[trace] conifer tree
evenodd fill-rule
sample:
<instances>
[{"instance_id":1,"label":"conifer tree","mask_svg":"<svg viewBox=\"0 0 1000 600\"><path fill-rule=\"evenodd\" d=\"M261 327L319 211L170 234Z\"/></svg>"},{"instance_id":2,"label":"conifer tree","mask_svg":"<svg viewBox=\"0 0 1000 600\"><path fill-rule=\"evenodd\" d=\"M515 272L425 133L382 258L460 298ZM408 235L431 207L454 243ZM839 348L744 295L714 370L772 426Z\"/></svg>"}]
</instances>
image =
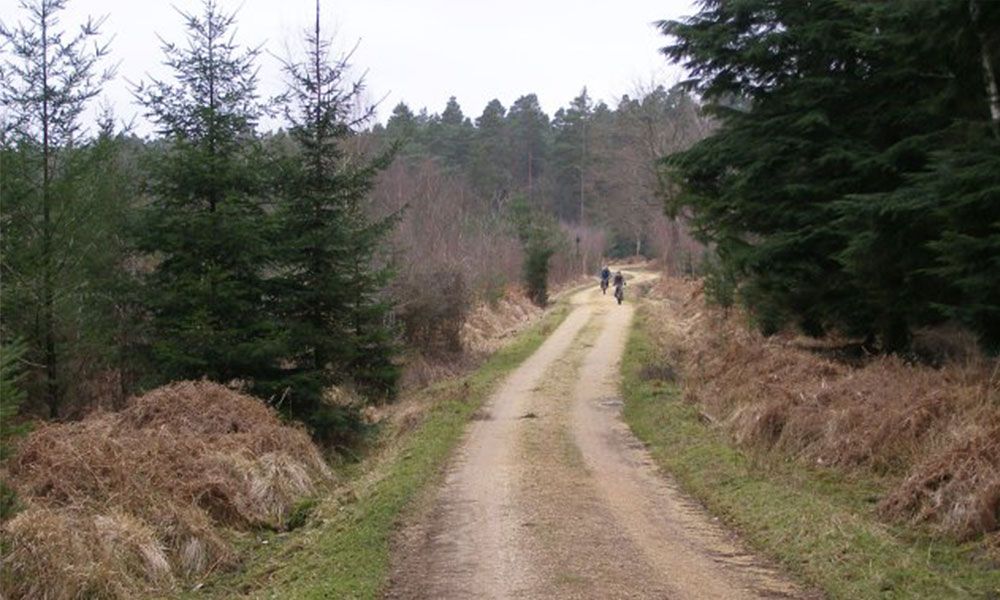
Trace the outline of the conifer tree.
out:
<instances>
[{"instance_id":1,"label":"conifer tree","mask_svg":"<svg viewBox=\"0 0 1000 600\"><path fill-rule=\"evenodd\" d=\"M925 0L897 3L823 1L809 4L755 0L737 3L708 0L694 19L661 24L674 43L663 51L693 73L687 85L701 92L722 124L713 136L668 160L684 190L677 203L692 209L701 234L716 245L725 270L740 280L740 294L766 331L793 322L812 335L831 328L865 337L887 351L906 350L913 328L953 317L964 321L989 340L996 318L995 263L985 258L995 246L996 180L989 177L991 162L981 149L993 147L988 135L991 111L989 76L995 38L980 33L1000 31L1000 10L995 3Z\"/></svg>"},{"instance_id":2,"label":"conifer tree","mask_svg":"<svg viewBox=\"0 0 1000 600\"><path fill-rule=\"evenodd\" d=\"M997 150L998 133L992 124L988 82L993 62L979 30L984 24L993 34L992 44L1000 42L1000 4L926 0L920 2L877 4L866 14L881 35L869 35L868 60L872 67L870 94L892 88L893 94L881 100L873 128L886 143L873 142L884 174L874 191L848 197L835 205L838 226L849 240L841 260L873 303L876 325L889 349L905 348L913 328L951 318L970 327L993 350L1000 341L1000 287L996 261L1000 223L1000 173Z\"/></svg>"},{"instance_id":3,"label":"conifer tree","mask_svg":"<svg viewBox=\"0 0 1000 600\"><path fill-rule=\"evenodd\" d=\"M397 143L400 147L400 154L408 157L419 156L424 152L423 141L424 135L417 117L406 103L400 102L394 108L385 126L385 133L392 142Z\"/></svg>"},{"instance_id":4,"label":"conifer tree","mask_svg":"<svg viewBox=\"0 0 1000 600\"><path fill-rule=\"evenodd\" d=\"M557 187L562 193L553 198L557 213L564 219L584 223L586 219L586 193L587 179L590 163L594 160L593 135L591 123L592 109L590 98L585 87L579 96L575 97L567 108L558 110L553 118L552 165L559 185Z\"/></svg>"},{"instance_id":5,"label":"conifer tree","mask_svg":"<svg viewBox=\"0 0 1000 600\"><path fill-rule=\"evenodd\" d=\"M23 374L22 365L25 349L19 339L0 345L0 461L7 459L12 453L12 444L15 438L26 433L29 429L28 425L14 423L25 397L20 380ZM8 520L17 508L16 493L0 478L0 520Z\"/></svg>"},{"instance_id":6,"label":"conifer tree","mask_svg":"<svg viewBox=\"0 0 1000 600\"><path fill-rule=\"evenodd\" d=\"M870 308L834 255L843 248L843 238L830 228L831 204L845 194L859 191L867 173L859 172L872 151L853 143L850 127L864 126L844 114L858 102L856 91L834 85L840 71L846 79L864 69L854 45L858 31L864 28L854 5L827 3L821 17L804 5L758 1L739 6L717 1L705 2L702 12L687 23L664 23L664 31L677 41L663 51L692 70L692 84L711 102L710 109L724 124L716 134L671 159L686 192L677 199L694 207L695 225L718 249L721 258L746 277L741 296L752 307L763 330L772 331L793 320L812 333L821 333L824 324L840 316L857 319L857 329L864 330L870 321ZM731 109L728 99L745 97L752 110ZM829 69L830 63L841 65L839 71ZM771 53L769 47L780 47L783 52ZM856 299L859 305L845 308Z\"/></svg>"},{"instance_id":7,"label":"conifer tree","mask_svg":"<svg viewBox=\"0 0 1000 600\"><path fill-rule=\"evenodd\" d=\"M937 226L937 235L926 242L933 255L934 262L928 267L923 266L936 281L948 282L930 295L931 308L964 325L978 334L984 348L995 354L1000 353L1000 207L1000 142L987 124L981 122L973 126L966 143L959 147L942 151L934 157L929 170L914 177L908 190L913 204L925 209Z\"/></svg>"},{"instance_id":8,"label":"conifer tree","mask_svg":"<svg viewBox=\"0 0 1000 600\"><path fill-rule=\"evenodd\" d=\"M134 91L163 140L163 150L150 160L152 202L141 231L140 248L157 260L144 297L152 316L152 355L162 377L169 379L206 377L223 383L237 378L253 385L256 392L269 395L281 346L263 276L272 261L269 222L262 205L263 163L256 126L264 110L257 93L257 49L241 49L232 38L236 15L224 13L214 0L205 1L200 15L181 13L188 34L185 44L164 43L165 64L173 71L173 81L151 80Z\"/></svg>"},{"instance_id":9,"label":"conifer tree","mask_svg":"<svg viewBox=\"0 0 1000 600\"><path fill-rule=\"evenodd\" d=\"M543 307L548 304L548 276L551 258L565 243L565 239L554 217L543 209L531 204L523 195L518 195L511 203L508 215L514 231L522 245L524 252L524 261L522 267L522 275L529 298L537 305Z\"/></svg>"},{"instance_id":10,"label":"conifer tree","mask_svg":"<svg viewBox=\"0 0 1000 600\"><path fill-rule=\"evenodd\" d=\"M105 389L103 401L119 407L134 393L148 372L148 365L142 349L147 342L146 320L141 297L140 263L136 260L135 235L143 201L142 190L146 176L141 166L149 152L146 144L126 128L117 127L114 114L107 108L99 118L97 135L88 149L91 168L86 179L79 183L92 199L87 226L93 238L81 274L86 282L81 288L80 309L85 314L89 327L86 347L81 350L88 353L95 366L116 373L117 389Z\"/></svg>"},{"instance_id":11,"label":"conifer tree","mask_svg":"<svg viewBox=\"0 0 1000 600\"><path fill-rule=\"evenodd\" d=\"M14 438L27 432L29 428L26 424L16 424L12 422L17 416L25 397L21 384L25 348L21 340L13 340L0 346L0 461L7 459L11 454L11 443Z\"/></svg>"},{"instance_id":12,"label":"conifer tree","mask_svg":"<svg viewBox=\"0 0 1000 600\"><path fill-rule=\"evenodd\" d=\"M76 309L87 283L80 277L95 242L94 200L82 182L99 167L87 150L89 143L80 116L113 73L99 67L109 48L100 41L100 21L88 20L76 35L69 36L60 26L60 13L66 8L66 0L21 0L20 5L28 20L15 26L0 25L0 41L7 46L10 58L3 64L0 99L5 109L0 154L0 193L3 197L2 275L5 334L22 336L26 344L27 363L40 366L41 393L51 417L57 417L65 395L66 366L74 356L71 339L79 337L80 311Z\"/></svg>"},{"instance_id":13,"label":"conifer tree","mask_svg":"<svg viewBox=\"0 0 1000 600\"><path fill-rule=\"evenodd\" d=\"M326 388L337 383L354 383L370 394L386 397L393 393L397 376L394 333L387 323L391 307L382 291L391 272L377 263L377 253L396 218L371 219L364 201L379 171L387 166L395 149L367 161L348 154L344 144L358 126L370 120L372 109L362 106L363 81L348 82L348 57L331 58L330 41L321 35L319 4L317 0L315 28L306 35L307 54L302 60L288 61L284 66L289 82L287 114L298 150L283 170L278 218L281 243L280 275L275 279L281 318L288 335L289 356L292 367L284 373L289 412L310 424L319 437L334 441L358 423L348 408L324 402Z\"/></svg>"},{"instance_id":14,"label":"conifer tree","mask_svg":"<svg viewBox=\"0 0 1000 600\"><path fill-rule=\"evenodd\" d=\"M471 148L471 158L469 164L469 176L472 183L483 196L489 199L492 206L497 206L510 190L512 182L510 173L506 166L510 164L509 151L509 138L505 121L506 109L496 98L488 103L480 117L476 119Z\"/></svg>"},{"instance_id":15,"label":"conifer tree","mask_svg":"<svg viewBox=\"0 0 1000 600\"><path fill-rule=\"evenodd\" d=\"M511 162L509 167L515 182L520 189L526 190L529 201L536 201L537 189L544 170L544 165L548 155L549 118L543 111L535 94L530 94L518 98L513 104L507 114L507 124L511 148Z\"/></svg>"},{"instance_id":16,"label":"conifer tree","mask_svg":"<svg viewBox=\"0 0 1000 600\"><path fill-rule=\"evenodd\" d=\"M440 157L446 167L453 171L458 171L464 168L469 162L470 146L473 134L473 127L471 121L465 117L459 104L453 95L430 131L431 150L434 154Z\"/></svg>"}]
</instances>

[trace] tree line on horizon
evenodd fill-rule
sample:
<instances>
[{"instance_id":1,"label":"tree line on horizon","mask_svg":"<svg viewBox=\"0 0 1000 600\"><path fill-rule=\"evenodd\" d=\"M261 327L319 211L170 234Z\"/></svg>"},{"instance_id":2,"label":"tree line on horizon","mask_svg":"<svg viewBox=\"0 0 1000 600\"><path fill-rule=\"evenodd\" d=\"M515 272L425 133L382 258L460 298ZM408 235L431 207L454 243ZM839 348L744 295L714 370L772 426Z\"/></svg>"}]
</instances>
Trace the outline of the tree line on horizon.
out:
<instances>
[{"instance_id":1,"label":"tree line on horizon","mask_svg":"<svg viewBox=\"0 0 1000 600\"><path fill-rule=\"evenodd\" d=\"M694 143L709 131L712 123L702 116L697 99L680 88L651 83L638 85L634 93L621 95L612 106L591 97L586 88L551 116L545 113L535 93L521 95L507 108L497 99L490 100L478 117L467 117L453 95L439 114L423 109L415 113L404 101L394 107L385 125L375 124L370 133L378 139L403 142L400 159L404 163L431 157L443 173L460 179L467 185L469 195L482 202L485 210L503 206L518 196L564 223L598 228L610 235L608 253L614 257L644 255L645 245L663 236L654 225L669 225L671 220L662 213L662 196L668 193L656 165L659 158Z\"/></svg>"},{"instance_id":2,"label":"tree line on horizon","mask_svg":"<svg viewBox=\"0 0 1000 600\"><path fill-rule=\"evenodd\" d=\"M665 269L676 274L695 272L705 251L687 232L683 218L670 218L663 212L661 196L666 188L655 164L662 155L689 146L711 127L694 98L680 89L652 83L640 85L613 104L591 98L586 89L550 116L542 109L536 94L523 94L507 108L497 99L489 101L477 118L467 116L455 96L450 98L440 113L412 109L404 101L395 106L385 124L376 124L358 140L374 148L398 143L401 150L373 193L373 204L385 214L406 207L392 243L401 254L396 282L399 315L404 323L426 323L433 314L440 327L413 327L422 347L454 347L467 303L460 298L494 299L514 280L522 281L530 298L541 305L547 300L546 281L558 282L597 272L603 260L639 256L659 260ZM444 281L442 298L429 298L426 289L426 281Z\"/></svg>"}]
</instances>

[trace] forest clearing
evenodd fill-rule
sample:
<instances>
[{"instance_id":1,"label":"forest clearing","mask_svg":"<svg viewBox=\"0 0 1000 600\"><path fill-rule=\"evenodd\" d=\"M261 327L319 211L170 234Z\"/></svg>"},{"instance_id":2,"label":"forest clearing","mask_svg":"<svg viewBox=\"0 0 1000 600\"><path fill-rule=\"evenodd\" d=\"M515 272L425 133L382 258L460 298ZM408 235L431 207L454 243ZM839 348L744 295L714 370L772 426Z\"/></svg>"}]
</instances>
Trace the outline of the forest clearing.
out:
<instances>
[{"instance_id":1,"label":"forest clearing","mask_svg":"<svg viewBox=\"0 0 1000 600\"><path fill-rule=\"evenodd\" d=\"M1000 3L987 0L815 0L643 0L584 11L572 3L513 0L501 12L433 0L382 7L363 1L290 0L279 12L266 1L185 0L174 6L101 0L0 0L0 121L0 599L338 598L1000 599Z\"/></svg>"}]
</instances>

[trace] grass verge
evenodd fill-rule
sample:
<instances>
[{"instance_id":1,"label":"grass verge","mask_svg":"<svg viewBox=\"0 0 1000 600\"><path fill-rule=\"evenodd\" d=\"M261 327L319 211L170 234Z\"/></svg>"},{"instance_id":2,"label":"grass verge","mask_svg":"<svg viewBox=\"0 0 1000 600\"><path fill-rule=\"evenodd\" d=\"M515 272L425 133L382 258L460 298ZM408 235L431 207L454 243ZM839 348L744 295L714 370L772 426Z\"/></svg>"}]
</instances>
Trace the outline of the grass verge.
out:
<instances>
[{"instance_id":1,"label":"grass verge","mask_svg":"<svg viewBox=\"0 0 1000 600\"><path fill-rule=\"evenodd\" d=\"M270 598L375 598L383 590L390 567L390 545L392 533L413 500L439 480L443 465L461 437L467 423L498 383L533 353L570 312L569 304L559 303L537 323L495 354L472 374L436 384L420 392L433 399L434 406L418 426L406 434L401 444L378 465L356 469L347 485L349 491L328 499L316 511L331 515L320 523L284 536L261 537L255 542L265 547L254 552L239 572L218 577L190 598L244 596Z\"/></svg>"},{"instance_id":2,"label":"grass verge","mask_svg":"<svg viewBox=\"0 0 1000 600\"><path fill-rule=\"evenodd\" d=\"M671 371L661 368L664 354L644 327L648 316L641 308L631 330L623 362L624 419L649 448L658 465L676 478L683 488L738 531L759 551L774 558L808 584L824 591L831 598L855 599L872 598L967 598L1000 599L1000 565L990 564L975 542L961 545L879 521L873 511L881 490L879 481L853 478L827 469L811 469L776 455L748 454L734 447L724 432L702 423L697 406L682 401L678 385L649 375Z\"/></svg>"}]
</instances>

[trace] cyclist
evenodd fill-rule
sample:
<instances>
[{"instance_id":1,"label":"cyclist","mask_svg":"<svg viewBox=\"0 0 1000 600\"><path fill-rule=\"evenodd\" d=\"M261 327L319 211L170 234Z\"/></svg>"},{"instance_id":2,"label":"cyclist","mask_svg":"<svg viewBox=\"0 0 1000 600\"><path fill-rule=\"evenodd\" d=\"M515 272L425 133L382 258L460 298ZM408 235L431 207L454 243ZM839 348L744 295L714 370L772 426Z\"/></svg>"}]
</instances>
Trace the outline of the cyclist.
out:
<instances>
[{"instance_id":1,"label":"cyclist","mask_svg":"<svg viewBox=\"0 0 1000 600\"><path fill-rule=\"evenodd\" d=\"M624 276L621 271L617 271L614 276L612 283L615 289L614 296L619 304L623 303L624 295L624 291L623 289L626 284Z\"/></svg>"},{"instance_id":2,"label":"cyclist","mask_svg":"<svg viewBox=\"0 0 1000 600\"><path fill-rule=\"evenodd\" d=\"M600 284L602 291L605 295L609 282L611 276L611 272L608 266L605 265L602 269L600 275L601 280Z\"/></svg>"}]
</instances>

